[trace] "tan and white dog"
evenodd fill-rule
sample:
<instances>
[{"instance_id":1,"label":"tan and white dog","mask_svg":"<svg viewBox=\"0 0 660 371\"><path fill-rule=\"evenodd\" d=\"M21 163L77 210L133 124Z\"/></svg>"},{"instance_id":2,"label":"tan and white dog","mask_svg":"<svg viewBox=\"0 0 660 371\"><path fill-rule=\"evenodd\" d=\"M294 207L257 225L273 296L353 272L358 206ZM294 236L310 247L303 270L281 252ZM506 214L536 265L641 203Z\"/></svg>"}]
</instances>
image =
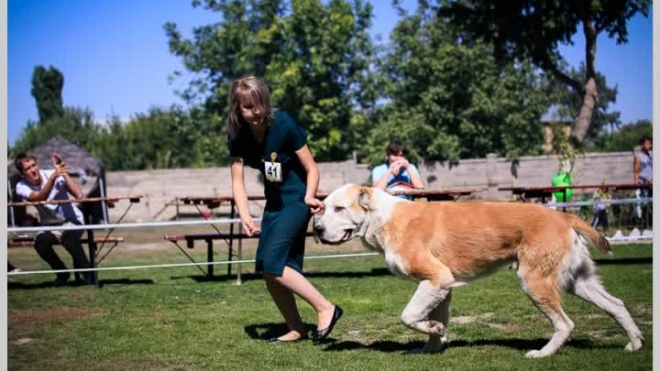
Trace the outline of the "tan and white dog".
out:
<instances>
[{"instance_id":1,"label":"tan and white dog","mask_svg":"<svg viewBox=\"0 0 660 371\"><path fill-rule=\"evenodd\" d=\"M594 304L615 319L630 338L625 350L633 351L642 348L644 338L621 300L609 294L603 287L595 273L595 266L584 242L588 241L607 254L612 254L608 241L578 217L538 205L506 202L434 203L414 202L395 197L379 189L349 184L334 191L324 200L325 212L314 225L317 235L324 244L340 244L359 236L368 247L384 255L388 269L394 274L420 282L416 292L402 313L401 319L406 326L430 335L429 342L419 351L428 353L440 351L448 342L447 330L452 289L517 262L517 273L524 291L553 324L555 334L542 349L529 351L526 356L531 358L551 356L566 342L574 328L574 324L562 309L560 290L564 290Z\"/></svg>"}]
</instances>

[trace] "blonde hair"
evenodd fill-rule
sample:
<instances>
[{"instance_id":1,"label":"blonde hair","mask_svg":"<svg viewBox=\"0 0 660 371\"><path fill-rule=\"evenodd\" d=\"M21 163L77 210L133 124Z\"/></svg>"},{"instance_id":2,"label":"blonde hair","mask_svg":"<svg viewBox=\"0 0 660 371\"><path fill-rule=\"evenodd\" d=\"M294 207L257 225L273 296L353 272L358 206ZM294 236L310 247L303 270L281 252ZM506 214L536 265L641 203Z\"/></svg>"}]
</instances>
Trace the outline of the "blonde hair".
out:
<instances>
[{"instance_id":1,"label":"blonde hair","mask_svg":"<svg viewBox=\"0 0 660 371\"><path fill-rule=\"evenodd\" d=\"M251 104L261 108L265 114L264 123L270 126L274 121L274 116L269 89L264 80L255 76L249 75L236 79L233 83L230 90L229 99L229 112L227 120L229 134L232 139L236 138L244 121L240 109L242 98L248 98Z\"/></svg>"}]
</instances>

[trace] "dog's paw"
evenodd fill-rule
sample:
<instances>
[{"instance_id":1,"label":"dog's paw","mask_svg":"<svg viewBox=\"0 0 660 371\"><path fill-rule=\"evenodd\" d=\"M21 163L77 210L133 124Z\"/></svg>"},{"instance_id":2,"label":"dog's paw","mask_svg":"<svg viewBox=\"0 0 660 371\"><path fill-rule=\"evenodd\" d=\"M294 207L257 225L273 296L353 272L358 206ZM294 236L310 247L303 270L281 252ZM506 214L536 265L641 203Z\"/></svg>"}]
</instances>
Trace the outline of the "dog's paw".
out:
<instances>
[{"instance_id":1,"label":"dog's paw","mask_svg":"<svg viewBox=\"0 0 660 371\"><path fill-rule=\"evenodd\" d=\"M428 320L428 330L429 334L442 336L445 334L445 330L446 330L444 326L441 322L432 320Z\"/></svg>"},{"instance_id":2,"label":"dog's paw","mask_svg":"<svg viewBox=\"0 0 660 371\"><path fill-rule=\"evenodd\" d=\"M642 341L639 339L635 339L635 341L631 342L630 342L624 347L625 351L627 351L631 352L639 350L643 345L643 341Z\"/></svg>"},{"instance_id":3,"label":"dog's paw","mask_svg":"<svg viewBox=\"0 0 660 371\"><path fill-rule=\"evenodd\" d=\"M550 354L545 353L540 350L533 350L526 353L525 357L528 358L532 359L535 358L541 358L549 356Z\"/></svg>"}]
</instances>

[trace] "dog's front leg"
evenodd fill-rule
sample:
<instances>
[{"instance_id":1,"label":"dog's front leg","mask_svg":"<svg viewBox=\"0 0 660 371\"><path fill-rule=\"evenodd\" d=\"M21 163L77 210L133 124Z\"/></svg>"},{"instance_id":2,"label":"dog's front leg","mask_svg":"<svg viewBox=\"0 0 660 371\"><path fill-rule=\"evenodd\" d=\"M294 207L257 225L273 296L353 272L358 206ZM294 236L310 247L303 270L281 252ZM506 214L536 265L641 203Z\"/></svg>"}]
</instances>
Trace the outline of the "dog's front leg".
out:
<instances>
[{"instance_id":1,"label":"dog's front leg","mask_svg":"<svg viewBox=\"0 0 660 371\"><path fill-rule=\"evenodd\" d=\"M437 307L433 309L429 315L429 320L439 321L443 326L443 331L442 335L430 334L428 342L424 346L423 348L419 349L419 352L424 353L435 353L444 349L448 343L448 325L450 317L450 307L452 295L451 290L442 302Z\"/></svg>"},{"instance_id":2,"label":"dog's front leg","mask_svg":"<svg viewBox=\"0 0 660 371\"><path fill-rule=\"evenodd\" d=\"M446 323L441 322L445 316L448 322L448 302L447 305L447 315L439 316L440 312L444 312L444 308L438 308L438 312L431 314L444 300L449 298L451 291L448 287L442 286L434 286L428 279L420 282L416 291L411 300L404 310L401 317L404 324L408 327L430 335L431 338L429 342L439 340L445 335Z\"/></svg>"}]
</instances>

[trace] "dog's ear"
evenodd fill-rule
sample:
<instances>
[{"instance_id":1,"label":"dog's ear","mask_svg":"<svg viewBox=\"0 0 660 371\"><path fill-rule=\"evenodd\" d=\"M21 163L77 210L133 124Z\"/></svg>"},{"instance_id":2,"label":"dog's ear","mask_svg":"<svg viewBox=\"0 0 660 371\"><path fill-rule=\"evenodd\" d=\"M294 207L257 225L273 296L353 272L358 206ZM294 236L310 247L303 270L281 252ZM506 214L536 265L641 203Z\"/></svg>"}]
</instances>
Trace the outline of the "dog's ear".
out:
<instances>
[{"instance_id":1,"label":"dog's ear","mask_svg":"<svg viewBox=\"0 0 660 371\"><path fill-rule=\"evenodd\" d=\"M372 208L372 191L370 188L366 187L362 187L359 189L358 196L358 202L359 206L366 210L371 210Z\"/></svg>"}]
</instances>

